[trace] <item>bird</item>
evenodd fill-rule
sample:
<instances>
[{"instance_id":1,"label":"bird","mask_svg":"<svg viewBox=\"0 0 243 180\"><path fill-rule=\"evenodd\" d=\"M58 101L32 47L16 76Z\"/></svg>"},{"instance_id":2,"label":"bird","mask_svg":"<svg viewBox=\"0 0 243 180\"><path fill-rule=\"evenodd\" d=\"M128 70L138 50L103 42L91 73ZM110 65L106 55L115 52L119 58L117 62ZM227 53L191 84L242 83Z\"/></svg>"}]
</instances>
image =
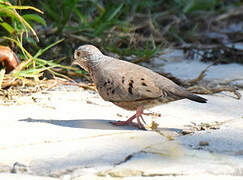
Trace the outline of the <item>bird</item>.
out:
<instances>
[{"instance_id":1,"label":"bird","mask_svg":"<svg viewBox=\"0 0 243 180\"><path fill-rule=\"evenodd\" d=\"M108 101L124 109L137 112L135 114L125 121L115 121L111 124L118 126L131 125L141 129L145 129L145 125L146 123L142 115L147 115L150 113L144 113L144 110L162 104L183 99L188 99L200 103L206 103L207 99L196 95L186 90L167 78L145 67L123 60L104 55L96 46L88 44L86 45L82 45L75 50L72 65L77 65L89 73L91 78L95 85L100 96L106 101ZM132 121L136 118L137 123Z\"/></svg>"}]
</instances>

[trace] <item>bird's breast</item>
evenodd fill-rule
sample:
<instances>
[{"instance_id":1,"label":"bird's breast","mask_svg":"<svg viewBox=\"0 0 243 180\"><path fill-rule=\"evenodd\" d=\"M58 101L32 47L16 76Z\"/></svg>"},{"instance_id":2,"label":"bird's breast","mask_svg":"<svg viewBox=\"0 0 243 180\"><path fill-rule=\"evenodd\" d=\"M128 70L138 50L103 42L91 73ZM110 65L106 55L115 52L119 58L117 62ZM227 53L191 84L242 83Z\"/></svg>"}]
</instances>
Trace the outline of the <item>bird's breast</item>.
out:
<instances>
[{"instance_id":1,"label":"bird's breast","mask_svg":"<svg viewBox=\"0 0 243 180\"><path fill-rule=\"evenodd\" d=\"M148 100L144 100L130 101L115 102L111 102L114 104L124 109L132 111L135 110L137 110L138 107L143 107L143 109L148 109L158 105L161 104L161 103L159 99L152 99Z\"/></svg>"}]
</instances>

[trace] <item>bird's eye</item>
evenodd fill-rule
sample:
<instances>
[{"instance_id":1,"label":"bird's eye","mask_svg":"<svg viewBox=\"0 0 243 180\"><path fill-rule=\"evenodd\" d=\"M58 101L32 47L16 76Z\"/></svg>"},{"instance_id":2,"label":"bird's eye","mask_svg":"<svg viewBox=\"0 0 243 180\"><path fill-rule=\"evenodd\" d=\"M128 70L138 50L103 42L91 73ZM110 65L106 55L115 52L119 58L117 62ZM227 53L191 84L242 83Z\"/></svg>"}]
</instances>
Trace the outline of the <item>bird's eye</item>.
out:
<instances>
[{"instance_id":1,"label":"bird's eye","mask_svg":"<svg viewBox=\"0 0 243 180\"><path fill-rule=\"evenodd\" d=\"M80 56L80 52L77 52L77 56L79 57Z\"/></svg>"}]
</instances>

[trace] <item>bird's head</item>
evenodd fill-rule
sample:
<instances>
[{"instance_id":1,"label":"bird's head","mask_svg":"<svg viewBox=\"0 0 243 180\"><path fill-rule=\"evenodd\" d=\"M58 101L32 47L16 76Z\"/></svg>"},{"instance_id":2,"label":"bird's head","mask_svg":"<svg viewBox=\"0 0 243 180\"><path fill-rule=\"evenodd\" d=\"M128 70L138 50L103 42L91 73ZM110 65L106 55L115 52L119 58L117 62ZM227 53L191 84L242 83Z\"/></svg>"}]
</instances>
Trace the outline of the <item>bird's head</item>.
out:
<instances>
[{"instance_id":1,"label":"bird's head","mask_svg":"<svg viewBox=\"0 0 243 180\"><path fill-rule=\"evenodd\" d=\"M94 66L102 60L103 55L99 49L92 45L83 45L79 47L79 48L75 50L74 55L74 62L73 60L72 65L78 65L85 70L88 71L90 67Z\"/></svg>"}]
</instances>

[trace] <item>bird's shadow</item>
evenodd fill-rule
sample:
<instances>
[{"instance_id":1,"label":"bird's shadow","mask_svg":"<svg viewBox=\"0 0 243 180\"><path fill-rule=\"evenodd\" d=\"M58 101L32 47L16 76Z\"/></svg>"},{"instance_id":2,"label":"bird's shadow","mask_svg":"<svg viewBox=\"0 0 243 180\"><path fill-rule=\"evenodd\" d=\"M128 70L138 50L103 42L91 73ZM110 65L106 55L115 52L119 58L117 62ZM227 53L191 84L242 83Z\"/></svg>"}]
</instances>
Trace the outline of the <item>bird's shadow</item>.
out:
<instances>
[{"instance_id":1,"label":"bird's shadow","mask_svg":"<svg viewBox=\"0 0 243 180\"><path fill-rule=\"evenodd\" d=\"M90 129L109 130L141 130L132 126L126 125L128 126L116 126L111 124L111 122L116 122L112 120L96 119L89 119L71 120L48 120L38 119L26 118L28 119L24 119L18 120L22 122L37 123L47 123L58 126L73 128L81 128ZM177 133L182 131L181 129L173 128L159 128L159 130L165 130L177 132Z\"/></svg>"}]
</instances>

